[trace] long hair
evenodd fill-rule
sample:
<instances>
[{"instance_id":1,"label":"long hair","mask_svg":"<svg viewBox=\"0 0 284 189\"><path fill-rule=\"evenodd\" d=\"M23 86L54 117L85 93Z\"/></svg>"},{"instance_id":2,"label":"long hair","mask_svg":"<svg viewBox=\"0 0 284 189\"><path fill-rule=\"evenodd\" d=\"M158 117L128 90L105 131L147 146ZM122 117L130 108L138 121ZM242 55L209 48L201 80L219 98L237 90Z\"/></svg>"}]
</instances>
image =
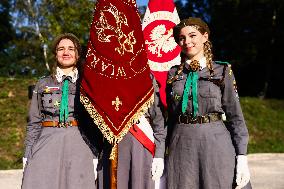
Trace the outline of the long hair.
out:
<instances>
[{"instance_id":1,"label":"long hair","mask_svg":"<svg viewBox=\"0 0 284 189\"><path fill-rule=\"evenodd\" d=\"M72 41L74 45L77 52L78 58L78 59L75 66L78 70L79 75L81 75L80 73L81 71L82 63L81 59L82 47L81 47L79 39L73 34L71 33L65 33L61 34L54 39L52 48L52 52L54 56L54 59L56 59L57 49L58 45L62 39L68 39ZM57 59L52 66L51 75L54 79L56 74L56 69L58 65Z\"/></svg>"}]
</instances>

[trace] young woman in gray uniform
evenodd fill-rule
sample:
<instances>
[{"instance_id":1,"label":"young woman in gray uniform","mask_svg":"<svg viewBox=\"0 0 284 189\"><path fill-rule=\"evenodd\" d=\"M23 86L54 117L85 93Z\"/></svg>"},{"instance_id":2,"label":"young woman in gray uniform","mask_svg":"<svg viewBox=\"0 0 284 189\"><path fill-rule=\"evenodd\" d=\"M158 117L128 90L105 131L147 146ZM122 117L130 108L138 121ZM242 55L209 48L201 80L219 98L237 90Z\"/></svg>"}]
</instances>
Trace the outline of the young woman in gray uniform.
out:
<instances>
[{"instance_id":1,"label":"young woman in gray uniform","mask_svg":"<svg viewBox=\"0 0 284 189\"><path fill-rule=\"evenodd\" d=\"M210 31L206 23L198 18L188 18L180 22L173 30L175 40L182 49L182 61L180 65L171 68L168 75L168 86L167 90L168 102L168 126L170 131L169 150L169 154L167 164L168 189L217 189L244 188L250 188L249 180L250 176L247 163L247 159L248 131L245 123L236 89L235 80L230 65L226 63L212 60L211 44L209 38ZM223 120L226 115L226 121Z\"/></svg>"},{"instance_id":2,"label":"young woman in gray uniform","mask_svg":"<svg viewBox=\"0 0 284 189\"><path fill-rule=\"evenodd\" d=\"M26 165L24 171L22 189L91 189L95 188L95 178L93 166L93 154L82 138L78 128L79 99L78 80L79 58L81 51L81 47L78 39L74 34L67 33L59 36L55 39L54 46L54 53L56 57L56 64L54 72L51 76L45 77L39 80L34 89L29 114L29 119L27 128L25 156Z\"/></svg>"}]
</instances>

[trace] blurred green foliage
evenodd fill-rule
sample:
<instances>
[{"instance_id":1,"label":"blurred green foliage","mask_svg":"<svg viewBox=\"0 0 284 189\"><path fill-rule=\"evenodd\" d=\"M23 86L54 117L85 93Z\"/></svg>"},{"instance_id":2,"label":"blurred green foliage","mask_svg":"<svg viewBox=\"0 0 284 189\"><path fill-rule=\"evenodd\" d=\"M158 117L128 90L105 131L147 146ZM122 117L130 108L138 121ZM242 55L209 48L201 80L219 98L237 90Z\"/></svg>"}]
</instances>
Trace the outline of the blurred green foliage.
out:
<instances>
[{"instance_id":1,"label":"blurred green foliage","mask_svg":"<svg viewBox=\"0 0 284 189\"><path fill-rule=\"evenodd\" d=\"M27 120L27 114L29 105L28 94L28 86L34 84L36 79L29 79L19 78L13 79L0 77L0 86L1 90L0 95L0 169L13 169L21 167L23 152L23 145L24 136Z\"/></svg>"},{"instance_id":2,"label":"blurred green foliage","mask_svg":"<svg viewBox=\"0 0 284 189\"><path fill-rule=\"evenodd\" d=\"M271 152L284 153L284 136L283 138L284 130L284 100L269 99L263 100L256 98L249 97L241 98L241 102L244 114L248 127L250 135L249 144L249 153L260 153L258 152L267 153Z\"/></svg>"}]
</instances>

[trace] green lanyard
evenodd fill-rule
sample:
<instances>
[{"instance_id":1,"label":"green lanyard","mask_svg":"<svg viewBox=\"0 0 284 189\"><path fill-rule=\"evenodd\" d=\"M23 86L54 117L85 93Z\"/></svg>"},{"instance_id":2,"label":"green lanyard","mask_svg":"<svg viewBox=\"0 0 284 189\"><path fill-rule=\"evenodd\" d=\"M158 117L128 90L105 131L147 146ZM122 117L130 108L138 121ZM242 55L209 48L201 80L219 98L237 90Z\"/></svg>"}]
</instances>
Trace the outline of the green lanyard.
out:
<instances>
[{"instance_id":1,"label":"green lanyard","mask_svg":"<svg viewBox=\"0 0 284 189\"><path fill-rule=\"evenodd\" d=\"M195 117L198 111L198 105L197 92L197 88L198 74L199 73L190 71L187 77L187 78L184 91L183 93L182 106L182 113L184 114L186 111L188 104L188 100L190 88L191 88L192 97L193 111L193 116Z\"/></svg>"},{"instance_id":2,"label":"green lanyard","mask_svg":"<svg viewBox=\"0 0 284 189\"><path fill-rule=\"evenodd\" d=\"M60 123L66 122L68 118L69 114L68 107L68 94L69 88L68 79L65 79L64 82L62 89L62 95L60 105L60 115L59 119Z\"/></svg>"}]
</instances>

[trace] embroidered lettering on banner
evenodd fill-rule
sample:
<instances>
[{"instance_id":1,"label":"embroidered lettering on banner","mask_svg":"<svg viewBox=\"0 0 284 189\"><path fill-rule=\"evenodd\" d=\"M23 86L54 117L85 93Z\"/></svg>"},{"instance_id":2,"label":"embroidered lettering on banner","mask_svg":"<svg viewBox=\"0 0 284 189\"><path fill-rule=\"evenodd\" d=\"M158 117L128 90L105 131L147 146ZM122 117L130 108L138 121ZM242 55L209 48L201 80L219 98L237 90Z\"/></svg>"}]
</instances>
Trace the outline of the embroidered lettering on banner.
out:
<instances>
[{"instance_id":1,"label":"embroidered lettering on banner","mask_svg":"<svg viewBox=\"0 0 284 189\"><path fill-rule=\"evenodd\" d=\"M116 37L120 46L115 48L116 51L122 56L126 52L134 53L133 52L133 45L136 44L136 40L133 34L135 30L133 30L127 34L125 34L122 30L122 25L129 27L126 16L121 12L119 12L117 8L114 5L110 4L110 6L106 6L100 11L100 15L99 20L96 24L95 26L97 35L100 42L111 42L110 38L112 37ZM105 14L110 14L108 13L112 14L116 22L116 25L114 26L108 23L108 21L106 18ZM114 34L105 34L108 33L111 32Z\"/></svg>"},{"instance_id":2,"label":"embroidered lettering on banner","mask_svg":"<svg viewBox=\"0 0 284 189\"><path fill-rule=\"evenodd\" d=\"M110 78L116 78L114 79L122 78L126 79L134 77L134 76L143 72L146 70L147 65L140 67L137 68L135 64L134 65L131 63L140 63L138 62L134 62L136 55L128 62L124 65L113 62L95 53L95 49L94 49L90 46L87 53L86 58L90 63L87 67L94 70L99 74ZM141 52L139 51L136 53L138 54Z\"/></svg>"},{"instance_id":3,"label":"embroidered lettering on banner","mask_svg":"<svg viewBox=\"0 0 284 189\"><path fill-rule=\"evenodd\" d=\"M123 67L118 67L118 72L117 76L126 76L125 72Z\"/></svg>"}]
</instances>

